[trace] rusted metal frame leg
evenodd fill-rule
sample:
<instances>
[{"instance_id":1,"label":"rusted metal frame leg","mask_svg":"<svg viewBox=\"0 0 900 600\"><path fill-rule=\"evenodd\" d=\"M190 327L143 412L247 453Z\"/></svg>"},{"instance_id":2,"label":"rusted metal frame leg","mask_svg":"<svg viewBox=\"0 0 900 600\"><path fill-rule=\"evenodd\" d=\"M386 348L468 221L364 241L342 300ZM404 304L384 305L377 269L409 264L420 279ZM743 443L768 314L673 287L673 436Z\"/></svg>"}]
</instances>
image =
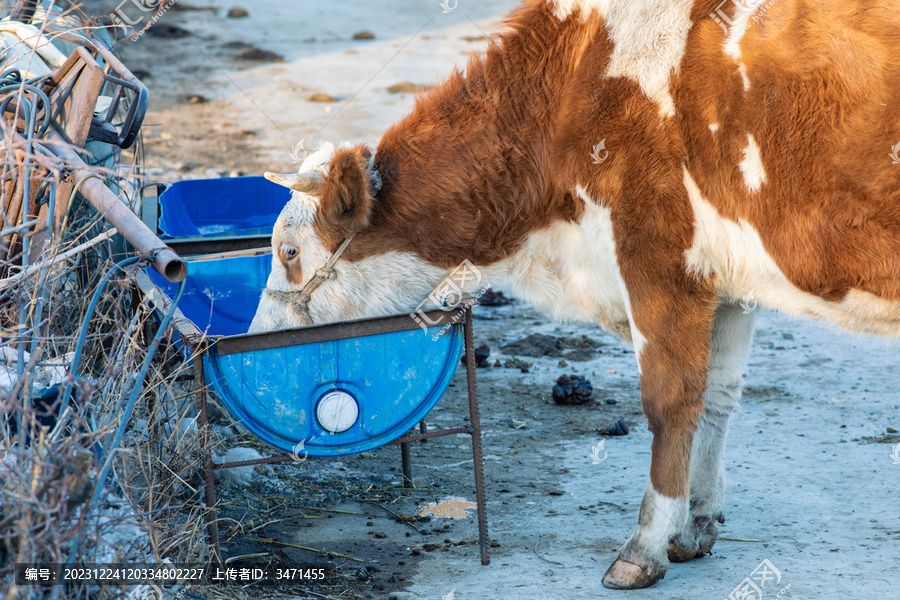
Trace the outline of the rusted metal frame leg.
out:
<instances>
[{"instance_id":1,"label":"rusted metal frame leg","mask_svg":"<svg viewBox=\"0 0 900 600\"><path fill-rule=\"evenodd\" d=\"M486 500L484 479L481 429L476 380L476 367L474 351L474 341L472 315L472 310L469 306L465 312L464 330L469 407L471 428L478 522L481 554L481 564L487 566L490 562Z\"/></svg>"},{"instance_id":2,"label":"rusted metal frame leg","mask_svg":"<svg viewBox=\"0 0 900 600\"><path fill-rule=\"evenodd\" d=\"M412 476L412 472L410 450L408 441L400 444L401 449L403 484L403 488L413 488L414 486Z\"/></svg>"},{"instance_id":3,"label":"rusted metal frame leg","mask_svg":"<svg viewBox=\"0 0 900 600\"><path fill-rule=\"evenodd\" d=\"M195 348L192 359L194 368L194 385L196 398L199 404L199 424L201 440L201 450L203 465L203 469L209 541L211 549L211 562L221 564L221 552L217 519L216 498L214 475L205 381L203 369L203 360L206 350L205 344Z\"/></svg>"}]
</instances>

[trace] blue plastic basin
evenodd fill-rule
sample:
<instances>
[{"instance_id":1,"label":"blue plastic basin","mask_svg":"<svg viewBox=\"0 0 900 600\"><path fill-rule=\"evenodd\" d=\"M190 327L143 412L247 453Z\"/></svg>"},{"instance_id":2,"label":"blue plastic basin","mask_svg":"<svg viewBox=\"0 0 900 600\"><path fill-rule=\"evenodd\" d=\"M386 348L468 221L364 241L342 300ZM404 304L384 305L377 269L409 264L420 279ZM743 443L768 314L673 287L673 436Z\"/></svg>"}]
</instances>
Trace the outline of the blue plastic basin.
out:
<instances>
[{"instance_id":1,"label":"blue plastic basin","mask_svg":"<svg viewBox=\"0 0 900 600\"><path fill-rule=\"evenodd\" d=\"M207 381L235 419L260 438L280 448L314 456L333 456L363 452L388 443L407 433L434 407L448 386L459 363L463 348L462 325L455 325L434 340L436 329L421 329L221 355L212 347L203 361ZM246 332L254 315L271 266L271 255L188 262L187 284L179 309L201 330L212 336L228 336ZM342 391L356 400L359 415L352 427L340 433L330 433L316 418L316 407L321 398L332 391ZM149 274L156 284L171 296L176 288L151 270Z\"/></svg>"},{"instance_id":2,"label":"blue plastic basin","mask_svg":"<svg viewBox=\"0 0 900 600\"><path fill-rule=\"evenodd\" d=\"M275 221L291 196L290 190L259 177L228 178L180 181L172 184L159 196L159 228L163 239L199 236L212 237L271 234Z\"/></svg>"}]
</instances>

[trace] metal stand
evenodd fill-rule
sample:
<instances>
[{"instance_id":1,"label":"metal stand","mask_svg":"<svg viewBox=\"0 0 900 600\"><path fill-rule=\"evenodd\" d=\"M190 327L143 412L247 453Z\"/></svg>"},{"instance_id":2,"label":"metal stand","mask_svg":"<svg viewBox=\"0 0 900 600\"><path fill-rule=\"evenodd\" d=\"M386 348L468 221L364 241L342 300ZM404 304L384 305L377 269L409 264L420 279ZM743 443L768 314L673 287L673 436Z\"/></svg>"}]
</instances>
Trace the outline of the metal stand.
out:
<instances>
[{"instance_id":1,"label":"metal stand","mask_svg":"<svg viewBox=\"0 0 900 600\"><path fill-rule=\"evenodd\" d=\"M409 444L409 442L404 442L400 444L401 448L401 459L403 482L403 488L413 488L414 484L412 476L411 459Z\"/></svg>"},{"instance_id":2,"label":"metal stand","mask_svg":"<svg viewBox=\"0 0 900 600\"><path fill-rule=\"evenodd\" d=\"M488 532L483 464L482 439L476 377L476 364L474 352L474 347L472 313L470 308L466 310L464 328L468 393L473 453L473 463L476 488L477 512L482 565L488 565L490 561L488 550L489 545Z\"/></svg>"},{"instance_id":3,"label":"metal stand","mask_svg":"<svg viewBox=\"0 0 900 600\"><path fill-rule=\"evenodd\" d=\"M200 353L194 356L194 385L195 397L199 407L198 421L202 456L206 507L208 512L207 517L208 532L211 551L211 562L215 564L222 564L218 527L216 491L215 487L211 449L211 438L209 428L208 408L202 358L204 354Z\"/></svg>"},{"instance_id":4,"label":"metal stand","mask_svg":"<svg viewBox=\"0 0 900 600\"><path fill-rule=\"evenodd\" d=\"M431 438L460 433L469 433L472 437L473 462L476 493L476 499L481 557L481 565L488 565L490 561L485 487L484 482L482 440L476 378L476 367L474 351L473 328L471 307L466 307L464 317L465 352L470 420L470 426L466 428L455 428L405 436L391 443L401 445L401 451L404 483L404 487L412 487L412 478L408 443L416 441L423 441ZM424 428L422 421L419 428Z\"/></svg>"},{"instance_id":5,"label":"metal stand","mask_svg":"<svg viewBox=\"0 0 900 600\"><path fill-rule=\"evenodd\" d=\"M424 422L420 422L418 435L408 435L393 441L390 445L401 445L403 484L407 489L413 487L411 461L409 443L449 435L466 433L472 436L472 443L481 564L486 565L490 564L486 500L484 480L481 430L476 381L472 315L472 306L464 307L464 334L470 426L428 432ZM220 469L292 461L292 454L283 454L262 459L218 464L212 463L211 442L208 429L208 413L202 364L202 359L207 347L194 346L195 390L199 407L199 423L202 434L201 438L209 536L214 561L221 562L221 552L218 533L214 471Z\"/></svg>"}]
</instances>

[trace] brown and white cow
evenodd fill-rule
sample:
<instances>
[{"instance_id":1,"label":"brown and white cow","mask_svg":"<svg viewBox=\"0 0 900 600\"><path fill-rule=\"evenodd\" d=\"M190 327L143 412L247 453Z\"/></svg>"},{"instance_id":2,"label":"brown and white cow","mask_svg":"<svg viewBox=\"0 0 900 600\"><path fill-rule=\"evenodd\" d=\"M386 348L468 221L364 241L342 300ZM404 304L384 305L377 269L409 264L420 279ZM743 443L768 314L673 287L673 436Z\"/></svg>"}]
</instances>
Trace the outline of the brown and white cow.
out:
<instances>
[{"instance_id":1,"label":"brown and white cow","mask_svg":"<svg viewBox=\"0 0 900 600\"><path fill-rule=\"evenodd\" d=\"M501 284L554 319L597 322L636 346L643 407L653 435L651 470L636 529L602 580L608 588L640 588L658 581L673 562L705 555L715 542L724 502L723 453L729 416L739 400L753 326L738 300L752 293L760 304L799 316L827 320L852 331L900 336L900 164L888 155L900 140L900 0L567 0L526 0L493 40L485 56L418 98L415 110L386 133L377 147L325 147L305 160L303 174L279 177L297 191L279 218L273 238L273 270L251 330L412 311L455 266L468 259L495 285ZM300 291L347 239L351 240L331 273L319 272L318 289L308 298Z\"/></svg>"}]
</instances>

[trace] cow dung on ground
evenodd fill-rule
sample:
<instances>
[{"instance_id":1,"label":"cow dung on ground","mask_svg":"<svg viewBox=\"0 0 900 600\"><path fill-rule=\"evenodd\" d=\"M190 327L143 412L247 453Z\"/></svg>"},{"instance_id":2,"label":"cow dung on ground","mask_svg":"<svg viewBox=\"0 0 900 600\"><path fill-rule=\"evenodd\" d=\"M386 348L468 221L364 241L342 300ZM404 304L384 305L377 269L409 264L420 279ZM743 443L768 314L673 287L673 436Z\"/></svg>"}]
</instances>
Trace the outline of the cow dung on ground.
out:
<instances>
[{"instance_id":1,"label":"cow dung on ground","mask_svg":"<svg viewBox=\"0 0 900 600\"><path fill-rule=\"evenodd\" d=\"M481 368L490 366L487 362L490 356L490 347L485 343L483 343L474 350L475 363L477 368ZM462 359L465 360L465 357Z\"/></svg>"},{"instance_id":2,"label":"cow dung on ground","mask_svg":"<svg viewBox=\"0 0 900 600\"><path fill-rule=\"evenodd\" d=\"M611 436L622 436L630 434L630 428L628 424L624 419L620 419L608 427L606 431L601 433Z\"/></svg>"},{"instance_id":3,"label":"cow dung on ground","mask_svg":"<svg viewBox=\"0 0 900 600\"><path fill-rule=\"evenodd\" d=\"M569 406L574 405L581 405L593 400L593 387L590 381L582 376L565 374L559 377L552 390L552 398L556 404Z\"/></svg>"},{"instance_id":4,"label":"cow dung on ground","mask_svg":"<svg viewBox=\"0 0 900 600\"><path fill-rule=\"evenodd\" d=\"M601 344L583 335L579 337L562 338L541 334L532 334L525 338L512 342L501 348L506 354L527 356L537 358L545 356L564 358L570 361L587 361L592 359L601 352L599 348Z\"/></svg>"},{"instance_id":5,"label":"cow dung on ground","mask_svg":"<svg viewBox=\"0 0 900 600\"><path fill-rule=\"evenodd\" d=\"M530 368L533 364L526 362L514 357L505 361L502 366L506 368L518 369L524 373L528 373ZM500 366L499 364L495 364L495 366Z\"/></svg>"}]
</instances>

